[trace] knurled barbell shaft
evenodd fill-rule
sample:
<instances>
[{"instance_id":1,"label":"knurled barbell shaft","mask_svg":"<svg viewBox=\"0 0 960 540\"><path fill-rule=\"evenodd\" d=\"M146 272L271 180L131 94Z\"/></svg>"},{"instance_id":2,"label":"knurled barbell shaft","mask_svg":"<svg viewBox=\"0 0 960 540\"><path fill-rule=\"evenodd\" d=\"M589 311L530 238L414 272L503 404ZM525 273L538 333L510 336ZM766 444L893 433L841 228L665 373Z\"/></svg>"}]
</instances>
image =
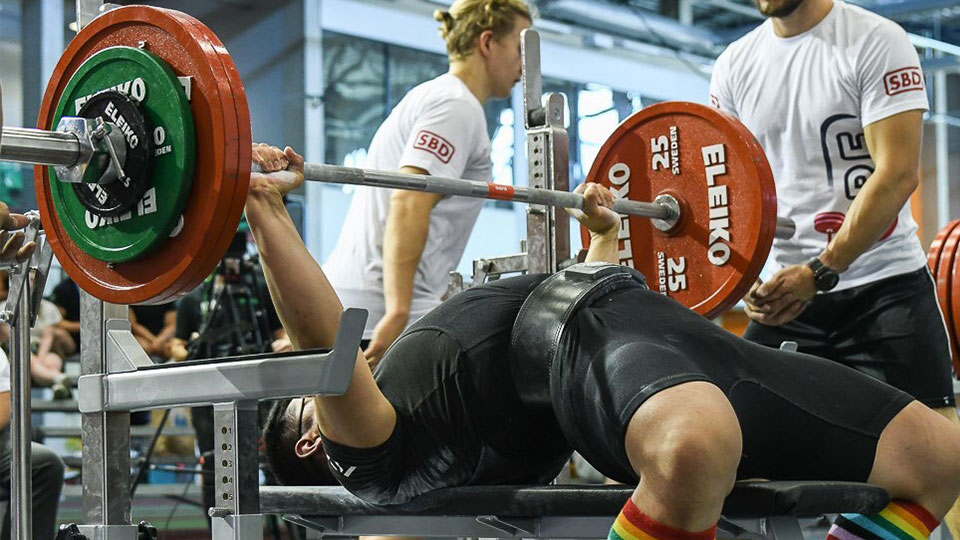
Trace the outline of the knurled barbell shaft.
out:
<instances>
[{"instance_id":1,"label":"knurled barbell shaft","mask_svg":"<svg viewBox=\"0 0 960 540\"><path fill-rule=\"evenodd\" d=\"M313 163L304 163L304 180L320 182L391 188L479 198L507 200L565 208L583 209L584 197L576 193L537 188L515 187L481 181L347 167ZM678 217L675 209L660 203L617 199L611 209L621 214L670 221ZM791 238L796 228L791 219L778 217L776 234L777 238Z\"/></svg>"},{"instance_id":2,"label":"knurled barbell shaft","mask_svg":"<svg viewBox=\"0 0 960 540\"><path fill-rule=\"evenodd\" d=\"M70 167L76 163L81 153L80 142L76 136L70 133L26 128L3 126L0 135L0 161L5 161L39 165L64 166Z\"/></svg>"}]
</instances>

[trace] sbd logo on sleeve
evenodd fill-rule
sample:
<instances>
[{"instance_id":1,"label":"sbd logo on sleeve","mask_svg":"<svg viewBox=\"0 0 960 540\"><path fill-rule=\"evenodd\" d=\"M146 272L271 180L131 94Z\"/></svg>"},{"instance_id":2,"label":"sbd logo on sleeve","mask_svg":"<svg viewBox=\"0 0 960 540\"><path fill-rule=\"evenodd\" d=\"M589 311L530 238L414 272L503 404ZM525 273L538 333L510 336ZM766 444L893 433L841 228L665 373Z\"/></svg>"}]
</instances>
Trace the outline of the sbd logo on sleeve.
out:
<instances>
[{"instance_id":1,"label":"sbd logo on sleeve","mask_svg":"<svg viewBox=\"0 0 960 540\"><path fill-rule=\"evenodd\" d=\"M438 135L426 130L422 130L417 133L415 140L414 148L428 152L432 154L445 164L449 162L455 152L455 148L449 141Z\"/></svg>"},{"instance_id":2,"label":"sbd logo on sleeve","mask_svg":"<svg viewBox=\"0 0 960 540\"><path fill-rule=\"evenodd\" d=\"M891 96L910 91L924 89L924 81L922 73L919 67L908 67L889 72L884 75L884 83L886 94Z\"/></svg>"}]
</instances>

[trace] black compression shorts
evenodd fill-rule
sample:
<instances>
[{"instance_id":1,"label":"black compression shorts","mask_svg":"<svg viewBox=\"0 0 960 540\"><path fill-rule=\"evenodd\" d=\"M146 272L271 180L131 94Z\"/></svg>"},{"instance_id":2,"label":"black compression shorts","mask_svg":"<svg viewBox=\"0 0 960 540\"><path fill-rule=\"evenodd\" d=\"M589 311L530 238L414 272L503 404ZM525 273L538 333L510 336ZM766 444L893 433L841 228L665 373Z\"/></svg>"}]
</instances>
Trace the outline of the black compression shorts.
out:
<instances>
[{"instance_id":1,"label":"black compression shorts","mask_svg":"<svg viewBox=\"0 0 960 540\"><path fill-rule=\"evenodd\" d=\"M575 314L564 336L552 376L561 378L550 385L561 390L553 395L554 408L563 431L571 445L603 474L626 483L638 480L627 459L624 443L627 425L639 406L656 392L689 381L711 381L726 394L738 416L743 435L743 453L738 472L738 478L795 479L865 481L871 470L879 434L891 419L912 400L910 396L842 365L807 355L778 351L745 341L664 296L642 288L632 288L601 297Z\"/></svg>"},{"instance_id":2,"label":"black compression shorts","mask_svg":"<svg viewBox=\"0 0 960 540\"><path fill-rule=\"evenodd\" d=\"M776 479L865 480L872 466L877 438L890 419L911 400L908 395L838 364L804 355L780 352L742 340L669 299L645 289L626 289L599 298L575 314L561 345L552 411L539 415L525 408L515 392L509 346L513 323L524 300L545 275L505 279L457 295L413 325L387 352L374 374L379 386L398 413L397 427L387 443L372 449L351 448L323 441L335 475L345 487L367 501L383 504L401 503L427 491L454 486L490 484L545 484L564 467L573 446L607 476L626 482L636 481L623 449L626 426L636 409L655 392L694 379L713 382L728 395L741 423L745 443L739 476Z\"/></svg>"},{"instance_id":3,"label":"black compression shorts","mask_svg":"<svg viewBox=\"0 0 960 540\"><path fill-rule=\"evenodd\" d=\"M945 326L936 297L934 281L927 268L923 267L916 271L883 279L876 282L846 290L817 295L798 318L781 326L765 326L751 321L744 338L775 348L784 341L796 341L799 346L799 351L839 362L903 390L930 407L953 407L955 403L950 362L951 355Z\"/></svg>"}]
</instances>

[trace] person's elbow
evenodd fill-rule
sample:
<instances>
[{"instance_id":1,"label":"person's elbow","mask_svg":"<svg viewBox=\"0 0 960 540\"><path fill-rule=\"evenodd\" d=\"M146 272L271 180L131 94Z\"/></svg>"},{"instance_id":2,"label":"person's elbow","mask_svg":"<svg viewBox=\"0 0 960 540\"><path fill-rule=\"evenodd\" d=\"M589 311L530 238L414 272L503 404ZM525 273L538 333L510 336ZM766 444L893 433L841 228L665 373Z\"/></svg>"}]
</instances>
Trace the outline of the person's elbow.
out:
<instances>
[{"instance_id":1,"label":"person's elbow","mask_svg":"<svg viewBox=\"0 0 960 540\"><path fill-rule=\"evenodd\" d=\"M427 216L438 201L443 197L439 194L424 192L405 190L397 190L391 194L390 201L390 213L398 213L407 218L414 218L418 216Z\"/></svg>"},{"instance_id":2,"label":"person's elbow","mask_svg":"<svg viewBox=\"0 0 960 540\"><path fill-rule=\"evenodd\" d=\"M904 202L916 191L920 184L920 177L919 170L915 169L908 169L904 170L894 171L893 176L894 180L893 183L895 191Z\"/></svg>"}]
</instances>

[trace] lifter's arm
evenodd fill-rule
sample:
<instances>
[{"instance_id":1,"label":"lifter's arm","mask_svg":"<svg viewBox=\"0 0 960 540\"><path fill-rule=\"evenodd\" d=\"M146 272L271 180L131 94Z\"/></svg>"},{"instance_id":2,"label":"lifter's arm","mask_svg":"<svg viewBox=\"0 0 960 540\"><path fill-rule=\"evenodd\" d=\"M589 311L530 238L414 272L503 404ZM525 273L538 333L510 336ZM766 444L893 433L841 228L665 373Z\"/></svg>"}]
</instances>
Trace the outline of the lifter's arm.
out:
<instances>
[{"instance_id":1,"label":"lifter's arm","mask_svg":"<svg viewBox=\"0 0 960 540\"><path fill-rule=\"evenodd\" d=\"M299 173L293 185L266 174L252 173L245 209L248 222L259 252L265 278L278 315L295 349L301 349L333 346L343 307L322 270L304 245L283 203L283 196L301 184L303 159L288 147L284 152L264 145L254 146L254 160L267 172L282 170L289 165L289 170ZM358 447L373 447L385 441L392 432L396 417L394 409L379 390L362 354L358 349L350 385L343 396L317 397L316 413L320 428L325 437L342 444Z\"/></svg>"},{"instance_id":2,"label":"lifter's arm","mask_svg":"<svg viewBox=\"0 0 960 540\"><path fill-rule=\"evenodd\" d=\"M283 203L283 194L297 186L284 186L266 175L253 173L245 207L245 214L257 247L268 287L278 315L295 349L325 348L333 345L338 329L343 308L336 294L320 267L300 240L299 234Z\"/></svg>"},{"instance_id":3,"label":"lifter's arm","mask_svg":"<svg viewBox=\"0 0 960 540\"><path fill-rule=\"evenodd\" d=\"M599 184L585 182L576 188L574 192L584 195L584 210L568 209L568 213L576 219L590 231L591 238L585 262L596 262L601 261L619 265L619 241L618 236L621 220L620 216L615 212L611 210L614 200L612 193L605 187Z\"/></svg>"}]
</instances>

